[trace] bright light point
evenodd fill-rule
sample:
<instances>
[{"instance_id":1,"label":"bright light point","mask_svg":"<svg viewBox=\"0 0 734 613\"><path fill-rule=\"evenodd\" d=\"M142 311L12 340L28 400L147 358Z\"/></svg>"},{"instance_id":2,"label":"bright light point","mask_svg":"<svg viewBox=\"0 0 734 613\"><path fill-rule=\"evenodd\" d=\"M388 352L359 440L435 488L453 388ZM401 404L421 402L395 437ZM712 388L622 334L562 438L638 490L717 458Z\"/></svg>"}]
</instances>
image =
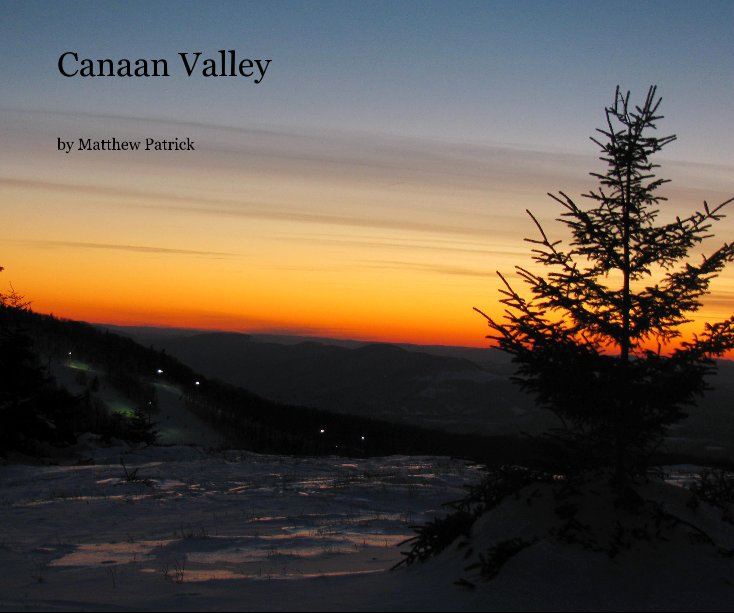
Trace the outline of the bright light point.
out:
<instances>
[{"instance_id":1,"label":"bright light point","mask_svg":"<svg viewBox=\"0 0 734 613\"><path fill-rule=\"evenodd\" d=\"M198 386L200 385L200 382L199 381L195 381L195 385Z\"/></svg>"},{"instance_id":2,"label":"bright light point","mask_svg":"<svg viewBox=\"0 0 734 613\"><path fill-rule=\"evenodd\" d=\"M361 440L364 441L365 440L365 436L361 436Z\"/></svg>"},{"instance_id":3,"label":"bright light point","mask_svg":"<svg viewBox=\"0 0 734 613\"><path fill-rule=\"evenodd\" d=\"M70 352L69 350L68 355L71 356L72 354L71 350Z\"/></svg>"},{"instance_id":4,"label":"bright light point","mask_svg":"<svg viewBox=\"0 0 734 613\"><path fill-rule=\"evenodd\" d=\"M323 433L321 434L325 433L325 429L320 429L320 433Z\"/></svg>"},{"instance_id":5,"label":"bright light point","mask_svg":"<svg viewBox=\"0 0 734 613\"><path fill-rule=\"evenodd\" d=\"M163 372L163 370L162 369L158 369L157 372L158 374L162 374Z\"/></svg>"}]
</instances>

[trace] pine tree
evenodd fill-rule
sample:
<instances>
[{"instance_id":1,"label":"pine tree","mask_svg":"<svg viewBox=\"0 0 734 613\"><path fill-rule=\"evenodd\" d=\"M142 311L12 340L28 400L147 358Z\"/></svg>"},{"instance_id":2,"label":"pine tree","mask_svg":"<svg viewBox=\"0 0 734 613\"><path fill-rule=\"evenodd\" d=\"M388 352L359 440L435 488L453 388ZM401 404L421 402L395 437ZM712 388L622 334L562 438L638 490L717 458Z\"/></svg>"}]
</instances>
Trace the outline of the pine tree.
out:
<instances>
[{"instance_id":1,"label":"pine tree","mask_svg":"<svg viewBox=\"0 0 734 613\"><path fill-rule=\"evenodd\" d=\"M487 319L492 332L489 336L518 363L516 380L539 400L540 405L555 412L565 424L564 443L580 442L587 462L613 466L620 481L645 468L650 451L661 441L667 427L685 417L685 408L707 389L706 376L716 368L713 359L734 347L734 318L704 326L703 331L685 340L680 329L700 307L711 281L734 256L734 244L725 244L693 264L690 252L710 236L711 225L723 217L722 210L733 198L711 208L705 201L702 209L685 218L660 222L660 207L666 200L658 191L667 181L656 177L651 157L677 138L655 136L661 100L652 86L642 106L631 106L629 97L616 90L614 103L606 109L606 125L593 140L600 148L607 172L590 174L598 180L598 188L584 195L590 205L584 208L564 192L548 195L563 207L559 220L571 234L568 246L551 238L529 210L540 237L527 240L533 245L532 256L546 274L516 266L517 273L530 289L528 298L515 290L500 272L504 285L501 302L507 307L501 322L476 309Z\"/></svg>"}]
</instances>

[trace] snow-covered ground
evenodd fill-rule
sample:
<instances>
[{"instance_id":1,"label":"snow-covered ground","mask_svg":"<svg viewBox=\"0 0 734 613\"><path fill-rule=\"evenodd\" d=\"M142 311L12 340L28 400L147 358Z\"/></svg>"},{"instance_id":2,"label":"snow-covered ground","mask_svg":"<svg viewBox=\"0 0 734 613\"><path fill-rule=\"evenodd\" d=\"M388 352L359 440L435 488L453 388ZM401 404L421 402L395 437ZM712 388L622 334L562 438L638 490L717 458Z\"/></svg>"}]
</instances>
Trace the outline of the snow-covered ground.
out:
<instances>
[{"instance_id":1,"label":"snow-covered ground","mask_svg":"<svg viewBox=\"0 0 734 613\"><path fill-rule=\"evenodd\" d=\"M463 484L478 480L478 469L447 458L397 457L363 460L336 458L310 459L231 452L208 454L196 447L91 448L86 449L87 464L68 466L0 465L0 609L101 609L322 609L382 608L385 582L395 581L395 601L406 597L388 569L402 558L398 544L414 534L410 527L442 512L441 503L463 496Z\"/></svg>"},{"instance_id":2,"label":"snow-covered ground","mask_svg":"<svg viewBox=\"0 0 734 613\"><path fill-rule=\"evenodd\" d=\"M612 558L597 546L607 547L616 525L610 519L603 489L593 483L586 498L566 498L564 505L578 505L578 520L570 534L579 538L555 538L566 521L550 485L531 485L484 514L473 526L470 547L459 548L462 538L427 563L387 570L402 558L397 544L413 534L411 527L444 512L442 503L462 497L465 484L478 482L480 469L441 457L393 457L362 460L268 456L234 451L207 453L196 447L94 448L84 449L85 464L61 466L0 465L0 610L465 610L730 610L734 599L734 561L702 538L703 530L723 548L734 548L734 526L720 520L721 511L704 505L691 508L687 490L657 481L642 487L642 495L659 501L662 509L685 520L654 541L634 540ZM516 537L528 542L490 581L466 567L497 544ZM673 480L686 481L686 470Z\"/></svg>"}]
</instances>

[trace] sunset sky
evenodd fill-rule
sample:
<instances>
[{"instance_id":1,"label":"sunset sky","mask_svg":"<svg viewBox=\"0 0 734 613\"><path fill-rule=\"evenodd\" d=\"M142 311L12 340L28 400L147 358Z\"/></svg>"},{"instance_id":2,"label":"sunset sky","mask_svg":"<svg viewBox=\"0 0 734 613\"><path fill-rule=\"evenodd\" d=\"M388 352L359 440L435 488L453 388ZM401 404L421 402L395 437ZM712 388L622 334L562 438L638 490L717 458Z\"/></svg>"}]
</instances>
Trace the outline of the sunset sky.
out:
<instances>
[{"instance_id":1,"label":"sunset sky","mask_svg":"<svg viewBox=\"0 0 734 613\"><path fill-rule=\"evenodd\" d=\"M496 270L511 273L514 265L530 263L527 237L535 234L525 209L530 208L555 238L567 238L554 219L560 212L545 192L563 190L574 197L595 187L589 171L601 169L596 146L590 141L618 84L640 103L651 83L663 97L660 133L679 136L660 156L659 176L669 178L667 216L685 215L706 200L713 205L734 195L734 2L321 2L101 3L2 1L0 5L0 156L1 292L12 286L32 300L36 311L96 322L275 332L434 344L483 345L487 326L471 307L499 313ZM60 54L74 50L82 58L168 58L170 78L66 78L56 69ZM219 49L234 49L241 58L272 60L261 84L242 77L186 77L177 53L202 51L202 57L216 57ZM111 138L126 140L192 138L196 152L59 152L56 139ZM718 279L701 317L713 321L734 314L734 266ZM702 251L734 238L734 210L715 229L717 239Z\"/></svg>"}]
</instances>

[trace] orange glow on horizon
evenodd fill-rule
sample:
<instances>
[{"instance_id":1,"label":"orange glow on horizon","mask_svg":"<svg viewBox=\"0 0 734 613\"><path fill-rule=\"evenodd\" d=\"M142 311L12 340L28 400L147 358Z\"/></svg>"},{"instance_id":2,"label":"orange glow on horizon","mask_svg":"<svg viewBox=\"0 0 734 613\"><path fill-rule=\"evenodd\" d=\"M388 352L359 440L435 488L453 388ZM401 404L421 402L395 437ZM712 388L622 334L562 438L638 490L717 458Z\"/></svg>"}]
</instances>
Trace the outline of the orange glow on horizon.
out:
<instances>
[{"instance_id":1,"label":"orange glow on horizon","mask_svg":"<svg viewBox=\"0 0 734 613\"><path fill-rule=\"evenodd\" d=\"M445 329L436 332L436 319L402 321L393 319L382 325L366 320L360 322L358 317L343 321L344 327L338 327L328 320L312 319L253 323L250 319L233 314L193 312L185 309L173 310L121 310L113 305L99 307L63 305L55 309L47 307L44 301L33 301L33 311L50 314L63 319L79 320L97 324L170 328L182 328L206 331L236 332L246 334L268 334L328 338L368 342L486 348L494 345L486 336L491 333L483 318L470 309L465 309L464 317L448 322ZM703 326L693 322L683 329L684 334L669 346L663 349L663 354L667 354L681 342L691 339L694 333L701 333ZM723 359L734 359L734 350L723 355ZM641 349L657 350L651 345L643 345ZM500 318L503 313L498 309L494 316ZM696 318L706 321L704 315ZM615 350L610 348L610 353L615 354Z\"/></svg>"},{"instance_id":2,"label":"orange glow on horizon","mask_svg":"<svg viewBox=\"0 0 734 613\"><path fill-rule=\"evenodd\" d=\"M7 238L0 254L0 289L10 282L33 302L34 310L72 319L123 325L146 325L317 336L357 340L488 347L486 322L472 310L475 305L494 317L501 317L499 269L515 284L514 265L533 267L525 237L536 233L525 211L530 208L552 237L565 237L564 228L555 222L559 207L544 193L557 187L575 195L588 191L595 155L549 153L501 147L347 134L333 135L231 130L196 124L188 127L193 138L209 145L192 157L156 153L143 157L122 152L62 154L48 150L47 141L58 130L72 134L94 128L141 136L154 125L163 137L176 135L181 126L164 122L141 124L130 119L49 115L46 125L20 112L1 117L20 135L14 155L5 155L0 195ZM705 198L714 203L729 197L729 166L674 165L680 186L666 189L672 203L667 215L687 214ZM734 271L724 271L696 321L721 320L734 312ZM734 240L734 221L727 217L714 231L719 242Z\"/></svg>"}]
</instances>

